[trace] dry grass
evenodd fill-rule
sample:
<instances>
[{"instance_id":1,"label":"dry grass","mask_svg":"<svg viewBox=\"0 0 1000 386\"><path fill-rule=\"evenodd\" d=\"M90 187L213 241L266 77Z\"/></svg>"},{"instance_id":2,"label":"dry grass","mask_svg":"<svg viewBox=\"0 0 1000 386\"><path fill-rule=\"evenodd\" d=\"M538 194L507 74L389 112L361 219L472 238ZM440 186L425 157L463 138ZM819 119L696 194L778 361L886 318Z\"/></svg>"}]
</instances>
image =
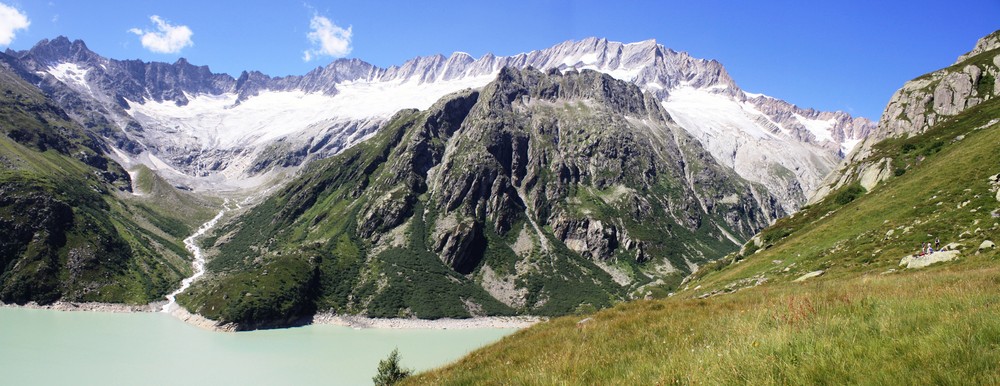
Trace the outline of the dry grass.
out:
<instances>
[{"instance_id":1,"label":"dry grass","mask_svg":"<svg viewBox=\"0 0 1000 386\"><path fill-rule=\"evenodd\" d=\"M780 383L883 384L899 383L996 384L1000 381L1000 274L998 268L942 269L936 271L859 278L843 281L825 281L743 291L727 296L701 300L672 299L632 302L594 314L592 322L577 326L578 317L560 318L510 336L499 343L477 351L457 363L410 380L417 384L768 384Z\"/></svg>"}]
</instances>

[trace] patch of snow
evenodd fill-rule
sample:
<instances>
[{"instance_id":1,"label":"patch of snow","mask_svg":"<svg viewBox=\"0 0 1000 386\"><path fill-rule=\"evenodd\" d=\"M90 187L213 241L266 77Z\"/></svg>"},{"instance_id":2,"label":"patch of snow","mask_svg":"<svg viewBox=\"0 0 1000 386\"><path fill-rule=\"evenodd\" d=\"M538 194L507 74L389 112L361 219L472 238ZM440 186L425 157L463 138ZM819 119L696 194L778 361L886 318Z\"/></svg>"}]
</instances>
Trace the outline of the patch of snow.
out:
<instances>
[{"instance_id":1,"label":"patch of snow","mask_svg":"<svg viewBox=\"0 0 1000 386\"><path fill-rule=\"evenodd\" d=\"M772 97L765 94L759 93L754 93L743 90L743 93L747 96L745 97L753 99L757 98L762 97L770 99L776 99Z\"/></svg>"},{"instance_id":2,"label":"patch of snow","mask_svg":"<svg viewBox=\"0 0 1000 386\"><path fill-rule=\"evenodd\" d=\"M90 69L81 67L75 63L66 62L64 63L60 63L48 69L48 73L63 83L79 91L83 91L88 94L93 95L90 85L86 82L86 75Z\"/></svg>"},{"instance_id":3,"label":"patch of snow","mask_svg":"<svg viewBox=\"0 0 1000 386\"><path fill-rule=\"evenodd\" d=\"M171 101L138 103L130 100L128 113L146 126L160 127L187 138L194 138L203 149L231 149L244 146L265 144L294 133L322 129L343 121L377 117L388 118L397 111L407 108L427 109L442 96L462 89L482 87L495 77L491 74L448 81L423 83L415 82L345 82L337 85L338 93L332 96L319 93L308 93L301 91L265 91L236 105L237 94L231 93L216 95L187 95L189 103L181 107Z\"/></svg>"},{"instance_id":4,"label":"patch of snow","mask_svg":"<svg viewBox=\"0 0 1000 386\"><path fill-rule=\"evenodd\" d=\"M597 70L606 73L616 79L625 81L632 82L636 79L638 75L643 69L642 67L628 68L620 67L614 70L600 69Z\"/></svg>"},{"instance_id":5,"label":"patch of snow","mask_svg":"<svg viewBox=\"0 0 1000 386\"><path fill-rule=\"evenodd\" d=\"M117 161L120 161L120 163L124 163L131 164L132 162L131 157L130 157L124 152L115 147L112 146L111 149L113 152L116 157L117 155Z\"/></svg>"},{"instance_id":6,"label":"patch of snow","mask_svg":"<svg viewBox=\"0 0 1000 386\"><path fill-rule=\"evenodd\" d=\"M842 153L846 156L848 154L862 141L859 137L855 139L845 139L841 144L841 149Z\"/></svg>"},{"instance_id":7,"label":"patch of snow","mask_svg":"<svg viewBox=\"0 0 1000 386\"><path fill-rule=\"evenodd\" d=\"M691 87L682 87L673 90L663 105L681 126L688 128L697 127L710 137L721 137L731 135L733 131L745 133L756 139L776 138L774 134L761 129L754 121L740 103L727 96L712 93L704 90Z\"/></svg>"},{"instance_id":8,"label":"patch of snow","mask_svg":"<svg viewBox=\"0 0 1000 386\"><path fill-rule=\"evenodd\" d=\"M741 101L729 96L687 86L683 86L671 90L667 99L661 103L678 124L701 143L721 165L731 168L743 178L769 186L788 186L792 182L798 182L798 187L778 192L786 202L792 202L798 196L809 196L840 158L815 144L801 142L789 134L787 130L761 111L749 100ZM790 212L796 207L788 205L784 208Z\"/></svg>"},{"instance_id":9,"label":"patch of snow","mask_svg":"<svg viewBox=\"0 0 1000 386\"><path fill-rule=\"evenodd\" d=\"M792 115L811 133L813 134L817 141L833 141L831 130L836 123L836 119L820 120L809 119L798 114Z\"/></svg>"},{"instance_id":10,"label":"patch of snow","mask_svg":"<svg viewBox=\"0 0 1000 386\"><path fill-rule=\"evenodd\" d=\"M164 171L182 175L184 174L182 173L166 163L156 156L146 151L143 155L149 162L144 163L153 170L158 171Z\"/></svg>"},{"instance_id":11,"label":"patch of snow","mask_svg":"<svg viewBox=\"0 0 1000 386\"><path fill-rule=\"evenodd\" d=\"M641 45L652 43L655 43L655 39L648 39L641 41L637 42L625 43L624 46L627 47Z\"/></svg>"},{"instance_id":12,"label":"patch of snow","mask_svg":"<svg viewBox=\"0 0 1000 386\"><path fill-rule=\"evenodd\" d=\"M589 52L579 56L568 56L563 59L562 64L568 67L574 67L572 66L582 65L586 68L595 69L594 65L598 62L598 58L596 52Z\"/></svg>"},{"instance_id":13,"label":"patch of snow","mask_svg":"<svg viewBox=\"0 0 1000 386\"><path fill-rule=\"evenodd\" d=\"M128 169L126 171L130 177L132 194L136 196L142 196L146 194L139 191L137 184L136 186L138 176L138 172L136 170Z\"/></svg>"},{"instance_id":14,"label":"patch of snow","mask_svg":"<svg viewBox=\"0 0 1000 386\"><path fill-rule=\"evenodd\" d=\"M748 113L752 116L760 117L764 119L771 124L780 129L783 133L787 134L788 130L782 125L775 121L768 115L758 109L756 105L748 101L741 103L741 107Z\"/></svg>"},{"instance_id":15,"label":"patch of snow","mask_svg":"<svg viewBox=\"0 0 1000 386\"><path fill-rule=\"evenodd\" d=\"M585 64L593 64L597 63L598 59L597 53L593 52L589 52L580 57L579 61Z\"/></svg>"}]
</instances>

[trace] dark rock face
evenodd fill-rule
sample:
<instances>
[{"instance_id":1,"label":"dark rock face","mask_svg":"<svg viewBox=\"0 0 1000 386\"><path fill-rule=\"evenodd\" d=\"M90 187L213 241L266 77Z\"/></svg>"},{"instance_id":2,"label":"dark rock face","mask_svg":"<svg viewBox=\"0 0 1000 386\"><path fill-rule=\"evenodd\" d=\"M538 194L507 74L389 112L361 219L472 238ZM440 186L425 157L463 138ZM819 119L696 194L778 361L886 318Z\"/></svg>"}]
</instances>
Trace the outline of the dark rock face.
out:
<instances>
[{"instance_id":1,"label":"dark rock face","mask_svg":"<svg viewBox=\"0 0 1000 386\"><path fill-rule=\"evenodd\" d=\"M638 252L643 241L630 238L620 211L654 223L656 215L648 202L668 202L664 209L678 219L677 225L694 232L715 217L722 219L720 226L732 229L741 237L748 237L782 213L774 207L761 208L746 189L733 190L732 175L713 163L712 158L676 127L655 100L633 85L593 71L543 74L537 71L505 68L485 91L459 131L448 142L449 150L430 179L430 190L440 213L457 212L466 217L487 221L496 234L505 234L525 211L533 222L551 225L555 236L571 249L588 257L607 260L623 249L636 260L645 260L646 252ZM578 212L576 204L565 204L581 189L601 191L620 187L631 203L610 209L612 216ZM681 194L657 194L656 190L666 184L684 188ZM635 120L655 121L661 127L636 129ZM686 139L685 147L679 147L680 138ZM455 256L441 256L447 262Z\"/></svg>"},{"instance_id":2,"label":"dark rock face","mask_svg":"<svg viewBox=\"0 0 1000 386\"><path fill-rule=\"evenodd\" d=\"M432 250L440 256L442 262L461 274L470 274L480 262L486 242L481 223L470 219L467 219L432 235Z\"/></svg>"}]
</instances>

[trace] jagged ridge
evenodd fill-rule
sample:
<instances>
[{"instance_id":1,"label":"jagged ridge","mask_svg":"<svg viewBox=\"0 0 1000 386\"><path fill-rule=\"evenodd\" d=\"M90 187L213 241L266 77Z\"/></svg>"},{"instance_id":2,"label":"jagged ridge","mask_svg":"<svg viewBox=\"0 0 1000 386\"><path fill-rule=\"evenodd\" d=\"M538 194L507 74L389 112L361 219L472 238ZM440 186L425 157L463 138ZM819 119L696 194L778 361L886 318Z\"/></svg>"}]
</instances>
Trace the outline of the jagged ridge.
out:
<instances>
[{"instance_id":1,"label":"jagged ridge","mask_svg":"<svg viewBox=\"0 0 1000 386\"><path fill-rule=\"evenodd\" d=\"M272 77L250 70L235 78L192 65L182 59L173 64L107 60L90 52L82 42L61 38L42 42L30 51L14 53L32 73L52 74L76 90L102 102L86 110L101 110L118 126L101 132L132 157L118 157L123 163L142 162L155 169L164 167L157 157L179 171L161 170L170 179L195 184L200 176L208 187L282 168L296 168L309 160L331 156L368 136L400 108L427 108L439 97L466 87L481 88L503 67L571 70L594 69L633 83L667 103L668 110L723 164L751 181L762 183L780 198L786 211L797 208L846 152L872 128L872 123L843 114L802 109L772 98L742 92L718 61L697 59L666 48L652 40L626 44L593 38L565 42L547 49L504 57L488 54L477 60L465 53L414 58L399 66L380 68L357 59L340 59L301 76ZM294 121L265 114L255 122L281 121L284 128L263 124L238 125L244 133L219 134L212 129L265 106L305 106L303 102L269 99L256 105L251 101L276 94L299 98L308 95L323 96L310 99L328 108L325 113L307 109L290 115L316 117L309 121ZM200 123L184 119L186 109L204 108L219 119ZM374 90L373 86L390 91L367 105L351 104ZM706 120L697 111L722 106L723 121ZM44 75L50 93L55 93L57 80ZM225 107L234 108L228 116Z\"/></svg>"}]
</instances>

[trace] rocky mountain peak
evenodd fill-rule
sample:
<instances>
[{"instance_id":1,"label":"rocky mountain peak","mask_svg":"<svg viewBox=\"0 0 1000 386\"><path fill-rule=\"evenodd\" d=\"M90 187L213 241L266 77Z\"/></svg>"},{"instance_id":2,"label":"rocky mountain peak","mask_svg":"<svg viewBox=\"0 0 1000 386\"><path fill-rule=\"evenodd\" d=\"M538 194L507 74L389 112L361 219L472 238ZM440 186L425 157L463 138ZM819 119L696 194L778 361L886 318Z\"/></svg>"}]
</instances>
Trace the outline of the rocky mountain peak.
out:
<instances>
[{"instance_id":1,"label":"rocky mountain peak","mask_svg":"<svg viewBox=\"0 0 1000 386\"><path fill-rule=\"evenodd\" d=\"M29 55L39 62L49 64L63 62L93 62L101 58L100 56L89 49L83 40L72 40L64 36L59 36L51 40L44 39L27 51L27 55Z\"/></svg>"}]
</instances>

